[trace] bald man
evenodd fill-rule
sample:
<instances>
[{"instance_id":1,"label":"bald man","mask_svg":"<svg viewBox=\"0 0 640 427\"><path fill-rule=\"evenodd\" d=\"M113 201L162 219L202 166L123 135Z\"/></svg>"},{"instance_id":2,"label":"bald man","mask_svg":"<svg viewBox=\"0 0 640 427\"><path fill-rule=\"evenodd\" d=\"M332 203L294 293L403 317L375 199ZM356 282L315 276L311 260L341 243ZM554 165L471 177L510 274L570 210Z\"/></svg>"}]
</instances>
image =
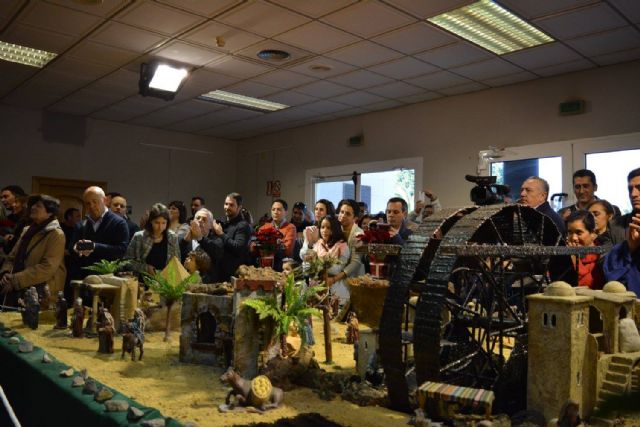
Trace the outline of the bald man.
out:
<instances>
[{"instance_id":1,"label":"bald man","mask_svg":"<svg viewBox=\"0 0 640 427\"><path fill-rule=\"evenodd\" d=\"M533 176L526 179L521 186L520 199L520 203L531 207L549 217L555 224L562 235L565 233L565 225L563 220L558 213L553 210L547 200L549 193L549 184L545 179L535 176Z\"/></svg>"},{"instance_id":2,"label":"bald man","mask_svg":"<svg viewBox=\"0 0 640 427\"><path fill-rule=\"evenodd\" d=\"M87 266L104 259L111 261L124 257L129 241L129 234L127 225L124 219L110 211L106 206L106 199L104 191L99 187L93 186L86 189L83 195L83 201L86 217L77 235L73 248L79 267ZM89 273L79 268L74 271L74 275L81 279Z\"/></svg>"}]
</instances>

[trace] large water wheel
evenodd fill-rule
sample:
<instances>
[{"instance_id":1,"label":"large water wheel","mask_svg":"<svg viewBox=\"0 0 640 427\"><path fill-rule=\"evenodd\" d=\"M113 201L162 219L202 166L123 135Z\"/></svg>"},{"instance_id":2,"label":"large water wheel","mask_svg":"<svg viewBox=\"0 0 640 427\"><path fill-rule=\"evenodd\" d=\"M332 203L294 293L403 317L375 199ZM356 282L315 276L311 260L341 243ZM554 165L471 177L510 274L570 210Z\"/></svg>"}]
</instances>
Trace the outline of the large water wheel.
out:
<instances>
[{"instance_id":1,"label":"large water wheel","mask_svg":"<svg viewBox=\"0 0 640 427\"><path fill-rule=\"evenodd\" d=\"M563 237L551 219L530 208L519 205L501 205L441 211L426 220L407 241L401 253L398 266L394 271L380 324L380 352L392 407L406 411L413 407L406 375L415 368L416 384L431 380L495 390L499 407L501 395L508 395L511 409L516 410L524 404L523 387L526 383L526 295L539 291L551 278L574 281L574 273ZM414 323L408 320L409 299L411 294L418 295ZM407 348L413 344L414 361L410 357Z\"/></svg>"}]
</instances>

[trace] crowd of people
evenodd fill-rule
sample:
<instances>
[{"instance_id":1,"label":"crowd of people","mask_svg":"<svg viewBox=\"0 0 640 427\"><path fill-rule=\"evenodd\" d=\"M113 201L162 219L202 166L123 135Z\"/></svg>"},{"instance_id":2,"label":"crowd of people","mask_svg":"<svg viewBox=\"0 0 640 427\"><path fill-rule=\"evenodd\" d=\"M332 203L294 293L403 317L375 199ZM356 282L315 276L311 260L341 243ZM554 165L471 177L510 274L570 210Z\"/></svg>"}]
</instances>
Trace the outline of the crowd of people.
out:
<instances>
[{"instance_id":1,"label":"crowd of people","mask_svg":"<svg viewBox=\"0 0 640 427\"><path fill-rule=\"evenodd\" d=\"M71 298L70 280L83 278L89 272L82 268L101 260L129 259L132 272L152 274L162 270L173 256L180 258L190 272L199 271L204 283L229 281L240 265L257 263L258 252L254 234L273 229L278 231L279 239L272 266L278 271L296 262L304 267L317 258L338 260L327 269L326 286L342 305L350 299L347 278L364 275L370 265L355 248L361 243L359 237L376 224L385 223L390 243L403 245L422 220L442 208L434 191L424 190L409 213L407 201L396 196L388 200L385 212L370 214L367 204L350 199L341 200L336 206L329 200L320 198L310 210L303 201L294 203L290 216L288 203L282 199L273 200L270 211L254 225L252 216L243 205L243 197L237 193L228 193L223 202L224 218L217 220L208 208L203 197L195 196L191 199L191 216L187 219L187 206L181 201L172 201L167 204L157 203L149 208L137 224L128 217L126 197L118 193L107 193L95 186L87 188L83 195L85 219L78 208L67 209L58 221L60 201L48 195L27 195L20 186L10 185L1 189L0 240L2 262L0 283L3 305L15 304L22 291L31 286L40 289L46 285L53 296L62 290ZM599 289L606 281L618 280L637 294L640 290L640 167L629 172L627 185L633 212L621 216L616 207L595 195L597 188L596 176L589 170L577 170L573 176L576 203L555 213L548 202L549 184L540 177L530 177L523 182L518 202L537 210L551 219L570 246L605 246L606 255L591 254L573 259L579 285Z\"/></svg>"}]
</instances>

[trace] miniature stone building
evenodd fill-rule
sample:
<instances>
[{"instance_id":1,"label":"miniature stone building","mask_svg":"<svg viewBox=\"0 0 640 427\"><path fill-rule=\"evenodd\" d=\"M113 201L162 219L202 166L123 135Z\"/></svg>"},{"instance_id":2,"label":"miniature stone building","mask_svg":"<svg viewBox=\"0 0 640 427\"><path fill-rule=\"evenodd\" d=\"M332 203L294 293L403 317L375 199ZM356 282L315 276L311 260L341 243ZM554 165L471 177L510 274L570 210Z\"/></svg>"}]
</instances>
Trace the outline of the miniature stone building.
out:
<instances>
[{"instance_id":1,"label":"miniature stone building","mask_svg":"<svg viewBox=\"0 0 640 427\"><path fill-rule=\"evenodd\" d=\"M78 281L74 281L74 301L79 295L80 286L87 286L93 292L92 312L97 314L99 302L105 303L113 317L115 322L115 331L119 330L121 324L132 318L137 305L138 297L138 280L132 276L98 275L88 275L82 282ZM88 301L84 301L84 305L88 305Z\"/></svg>"},{"instance_id":2,"label":"miniature stone building","mask_svg":"<svg viewBox=\"0 0 640 427\"><path fill-rule=\"evenodd\" d=\"M620 349L620 321L627 318L634 319L637 300L635 294L627 291L624 285L611 281L601 290L594 290L584 287L573 288L564 282L554 282L543 293L529 296L529 330L527 404L528 409L536 410L544 414L547 419L557 417L562 404L570 398L579 404L582 418L587 419L601 403L609 397L630 392L640 378L640 353L622 353Z\"/></svg>"},{"instance_id":3,"label":"miniature stone building","mask_svg":"<svg viewBox=\"0 0 640 427\"><path fill-rule=\"evenodd\" d=\"M229 295L212 295L201 293L193 293L187 292L183 295L181 315L180 361L185 362L212 365L226 368L231 364L232 342L233 297Z\"/></svg>"}]
</instances>

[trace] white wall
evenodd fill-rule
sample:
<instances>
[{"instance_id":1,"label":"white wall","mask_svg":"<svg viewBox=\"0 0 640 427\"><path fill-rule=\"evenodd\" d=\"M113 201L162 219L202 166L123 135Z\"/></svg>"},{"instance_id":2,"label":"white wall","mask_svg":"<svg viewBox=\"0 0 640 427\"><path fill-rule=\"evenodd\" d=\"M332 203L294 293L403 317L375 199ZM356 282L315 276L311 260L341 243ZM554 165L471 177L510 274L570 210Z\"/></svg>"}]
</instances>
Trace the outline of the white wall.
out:
<instances>
[{"instance_id":1,"label":"white wall","mask_svg":"<svg viewBox=\"0 0 640 427\"><path fill-rule=\"evenodd\" d=\"M203 196L216 216L223 216L222 207L225 194L236 189L236 143L210 137L194 135L91 119L87 120L87 136L84 146L45 142L41 130L41 115L39 111L0 106L0 144L2 155L0 163L0 186L11 184L21 185L27 192L31 190L33 176L106 181L108 191L117 191L123 193L133 207L133 218L138 218L147 207L156 202L168 202L177 198L190 205L190 198L196 194Z\"/></svg>"},{"instance_id":2,"label":"white wall","mask_svg":"<svg viewBox=\"0 0 640 427\"><path fill-rule=\"evenodd\" d=\"M463 177L476 171L478 151L490 146L517 146L627 133L640 131L640 61L622 64L526 82L438 100L288 130L243 141L238 158L238 187L245 195L247 205L257 217L268 210L270 199L265 193L266 180L278 179L282 182L282 196L288 201L305 200L305 173L307 169L408 157L424 157L423 184L438 193L445 206L467 205L470 186ZM559 117L558 104L573 99L587 100L587 114ZM347 148L348 137L364 134L364 147Z\"/></svg>"}]
</instances>

